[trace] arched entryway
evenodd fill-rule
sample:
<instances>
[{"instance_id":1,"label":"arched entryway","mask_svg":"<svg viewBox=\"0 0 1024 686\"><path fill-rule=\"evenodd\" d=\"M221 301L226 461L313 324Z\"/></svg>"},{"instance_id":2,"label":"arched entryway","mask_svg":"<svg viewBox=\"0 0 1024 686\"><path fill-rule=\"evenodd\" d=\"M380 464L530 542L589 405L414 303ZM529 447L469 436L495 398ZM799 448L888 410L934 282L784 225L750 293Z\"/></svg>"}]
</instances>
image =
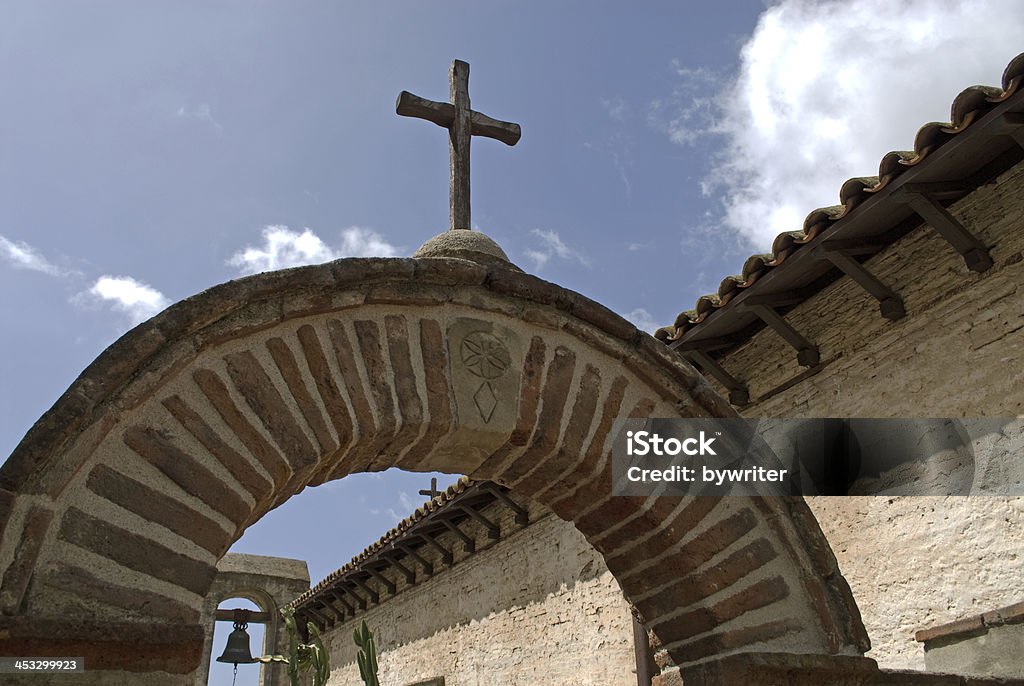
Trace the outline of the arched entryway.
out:
<instances>
[{"instance_id":1,"label":"arched entryway","mask_svg":"<svg viewBox=\"0 0 1024 686\"><path fill-rule=\"evenodd\" d=\"M686 362L612 312L581 296L494 260L445 258L357 259L260 275L228 283L183 301L125 336L99 357L30 432L0 472L0 570L0 649L6 654L83 654L97 673L137 672L132 683L189 683L202 658L203 630L197 621L221 557L249 524L306 487L354 473L397 467L418 471L448 471L497 482L544 504L577 527L602 554L625 593L676 665L744 651L860 655L868 644L849 590L813 517L800 499L612 498L609 453L614 418L735 416L732 410Z\"/></svg>"}]
</instances>

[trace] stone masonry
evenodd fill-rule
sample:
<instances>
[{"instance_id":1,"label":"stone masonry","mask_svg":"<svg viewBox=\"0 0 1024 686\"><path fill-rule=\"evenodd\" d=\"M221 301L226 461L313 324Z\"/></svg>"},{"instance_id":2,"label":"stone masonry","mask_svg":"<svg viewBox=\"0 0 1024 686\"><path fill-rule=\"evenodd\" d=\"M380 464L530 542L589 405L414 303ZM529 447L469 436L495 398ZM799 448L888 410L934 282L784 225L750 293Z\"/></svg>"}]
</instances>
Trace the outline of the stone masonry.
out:
<instances>
[{"instance_id":1,"label":"stone masonry","mask_svg":"<svg viewBox=\"0 0 1024 686\"><path fill-rule=\"evenodd\" d=\"M774 390L804 371L791 349L771 331L763 331L724 359L724 366L748 383L754 403L741 409L749 417L1024 417L1024 389L1019 372L1024 366L1024 183L1024 165L1019 164L949 208L990 247L995 266L981 273L969 271L960 257L930 229L915 230L866 263L870 271L904 297L908 316L894 323L878 317L877 304L848 279L836 282L789 313L786 319L820 347L823 364L818 373L778 393ZM924 653L912 637L917 629L1021 601L1020 556L1024 550L1024 502L1017 498L985 496L966 498L820 498L808 499L858 600L873 646L869 654L886 667L924 669ZM1020 440L1020 424L1010 427L1006 436Z\"/></svg>"},{"instance_id":2,"label":"stone masonry","mask_svg":"<svg viewBox=\"0 0 1024 686\"><path fill-rule=\"evenodd\" d=\"M486 514L512 535L446 568L437 555L423 550L438 570L433 577L398 594L326 633L333 666L330 686L361 686L351 633L364 618L376 635L382 683L404 686L443 676L446 686L475 686L479 684L598 684L636 686L632 615L619 587L599 555L575 528L534 503L529 506L530 524L524 529L517 526L509 512L502 516L498 507ZM460 552L454 540L449 549Z\"/></svg>"}]
</instances>

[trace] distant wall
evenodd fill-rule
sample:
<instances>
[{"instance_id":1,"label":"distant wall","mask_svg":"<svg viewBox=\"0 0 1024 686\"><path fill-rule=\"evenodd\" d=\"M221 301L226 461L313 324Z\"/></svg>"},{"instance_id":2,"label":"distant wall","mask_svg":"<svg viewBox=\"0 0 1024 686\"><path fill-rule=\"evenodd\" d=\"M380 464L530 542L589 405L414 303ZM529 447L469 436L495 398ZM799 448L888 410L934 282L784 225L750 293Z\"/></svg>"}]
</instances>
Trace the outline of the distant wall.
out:
<instances>
[{"instance_id":1,"label":"distant wall","mask_svg":"<svg viewBox=\"0 0 1024 686\"><path fill-rule=\"evenodd\" d=\"M614 686L636 686L631 613L619 587L599 555L573 526L535 506L531 507L531 525L508 536L490 548L463 559L448 570L439 562L434 578L412 587L327 633L333 670L329 686L361 685L355 660L356 648L352 640L352 631L364 617L376 635L382 684L405 686L443 676L445 686L590 683ZM502 526L514 530L507 519Z\"/></svg>"},{"instance_id":2,"label":"distant wall","mask_svg":"<svg viewBox=\"0 0 1024 686\"><path fill-rule=\"evenodd\" d=\"M763 400L757 400L806 370L797 365L795 351L770 331L763 331L722 361L728 371L748 384L754 403L742 410L747 417L1022 417L1024 409L1024 166L1018 165L949 208L951 212L990 246L995 266L981 274L968 271L961 258L930 229L915 230L866 263L871 272L903 297L908 315L895 323L879 317L877 303L848 279L838 281L792 311L786 318L819 348L824 365L819 373ZM924 653L913 638L914 630L1020 601L1020 560L1024 552L1024 499L984 497L938 499L869 497L848 499L812 498L810 504L834 550L860 608L874 648L868 654L885 667L924 669Z\"/></svg>"}]
</instances>

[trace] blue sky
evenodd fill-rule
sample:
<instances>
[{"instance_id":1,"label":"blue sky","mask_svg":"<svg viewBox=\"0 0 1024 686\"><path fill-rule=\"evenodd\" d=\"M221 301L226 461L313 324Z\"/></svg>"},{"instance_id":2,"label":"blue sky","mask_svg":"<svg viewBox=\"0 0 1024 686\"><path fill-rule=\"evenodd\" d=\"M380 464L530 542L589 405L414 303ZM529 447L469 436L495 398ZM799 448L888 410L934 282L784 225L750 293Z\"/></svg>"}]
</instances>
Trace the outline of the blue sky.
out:
<instances>
[{"instance_id":1,"label":"blue sky","mask_svg":"<svg viewBox=\"0 0 1024 686\"><path fill-rule=\"evenodd\" d=\"M962 88L975 83L997 84L1004 65L1024 48L1024 20L1014 0L928 0L764 3L737 0L717 3L503 2L7 2L0 14L0 283L0 455L8 455L31 425L89 363L124 331L175 301L241 274L353 255L406 255L448 225L448 153L445 132L430 123L395 116L393 102L403 88L430 99L448 99L447 69L454 57L471 63L470 93L475 110L522 124L523 138L514 149L484 138L473 141L473 218L520 266L604 303L648 330L667 324L782 231L798 229L812 208L834 204L844 178L872 174L885 151L910 148L918 125L948 118L949 103ZM235 550L308 558L315 582L410 512L429 478L390 473L359 477L305 492L250 529ZM337 522L326 545L316 519Z\"/></svg>"}]
</instances>

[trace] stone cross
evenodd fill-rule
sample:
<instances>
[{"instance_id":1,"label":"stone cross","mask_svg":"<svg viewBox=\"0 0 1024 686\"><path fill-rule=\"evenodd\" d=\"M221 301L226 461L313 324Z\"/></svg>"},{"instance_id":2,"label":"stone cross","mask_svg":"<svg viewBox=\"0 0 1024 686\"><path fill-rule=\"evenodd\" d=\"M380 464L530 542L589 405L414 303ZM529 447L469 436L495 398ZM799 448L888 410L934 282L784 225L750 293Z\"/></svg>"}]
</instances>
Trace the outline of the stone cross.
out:
<instances>
[{"instance_id":1,"label":"stone cross","mask_svg":"<svg viewBox=\"0 0 1024 686\"><path fill-rule=\"evenodd\" d=\"M471 109L468 91L469 64L455 59L450 70L450 103L431 101L402 90L397 100L396 111L399 115L425 119L449 130L450 148L450 229L471 229L470 200L470 142L473 135L493 138L512 146L518 142L521 136L521 127L517 124L496 120Z\"/></svg>"},{"instance_id":2,"label":"stone cross","mask_svg":"<svg viewBox=\"0 0 1024 686\"><path fill-rule=\"evenodd\" d=\"M421 495L427 496L432 499L440 495L442 492L437 490L437 478L432 478L431 483L430 490L420 490L419 493Z\"/></svg>"}]
</instances>

